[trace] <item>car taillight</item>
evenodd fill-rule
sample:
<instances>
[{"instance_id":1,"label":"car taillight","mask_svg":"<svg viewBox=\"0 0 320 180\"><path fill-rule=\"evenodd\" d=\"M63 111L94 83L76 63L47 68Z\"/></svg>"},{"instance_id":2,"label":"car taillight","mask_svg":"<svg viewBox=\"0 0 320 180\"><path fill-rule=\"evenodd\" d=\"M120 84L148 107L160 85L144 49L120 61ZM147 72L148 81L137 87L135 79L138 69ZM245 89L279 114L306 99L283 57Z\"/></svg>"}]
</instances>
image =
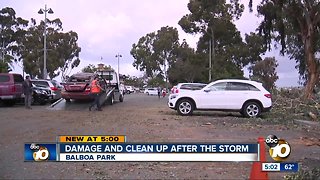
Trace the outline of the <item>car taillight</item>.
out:
<instances>
[{"instance_id":1,"label":"car taillight","mask_svg":"<svg viewBox=\"0 0 320 180\"><path fill-rule=\"evenodd\" d=\"M265 97L270 98L272 97L271 94L264 94Z\"/></svg>"},{"instance_id":2,"label":"car taillight","mask_svg":"<svg viewBox=\"0 0 320 180\"><path fill-rule=\"evenodd\" d=\"M59 89L56 87L51 87L50 86L51 90L56 91Z\"/></svg>"},{"instance_id":3,"label":"car taillight","mask_svg":"<svg viewBox=\"0 0 320 180\"><path fill-rule=\"evenodd\" d=\"M179 89L177 89L176 88L175 93L179 93Z\"/></svg>"},{"instance_id":4,"label":"car taillight","mask_svg":"<svg viewBox=\"0 0 320 180\"><path fill-rule=\"evenodd\" d=\"M90 92L91 90L91 88L90 87L86 87L85 92Z\"/></svg>"}]
</instances>

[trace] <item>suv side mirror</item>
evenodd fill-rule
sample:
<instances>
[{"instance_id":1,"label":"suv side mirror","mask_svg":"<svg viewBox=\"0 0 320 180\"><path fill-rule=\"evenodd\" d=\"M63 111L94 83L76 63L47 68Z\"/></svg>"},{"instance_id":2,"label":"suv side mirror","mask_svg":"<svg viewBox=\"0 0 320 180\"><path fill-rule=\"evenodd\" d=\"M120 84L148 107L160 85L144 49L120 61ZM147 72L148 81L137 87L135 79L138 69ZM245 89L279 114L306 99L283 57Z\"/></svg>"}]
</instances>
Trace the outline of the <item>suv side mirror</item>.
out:
<instances>
[{"instance_id":1,"label":"suv side mirror","mask_svg":"<svg viewBox=\"0 0 320 180\"><path fill-rule=\"evenodd\" d=\"M207 93L211 91L211 89L210 88L206 88L205 87L204 92L208 92Z\"/></svg>"}]
</instances>

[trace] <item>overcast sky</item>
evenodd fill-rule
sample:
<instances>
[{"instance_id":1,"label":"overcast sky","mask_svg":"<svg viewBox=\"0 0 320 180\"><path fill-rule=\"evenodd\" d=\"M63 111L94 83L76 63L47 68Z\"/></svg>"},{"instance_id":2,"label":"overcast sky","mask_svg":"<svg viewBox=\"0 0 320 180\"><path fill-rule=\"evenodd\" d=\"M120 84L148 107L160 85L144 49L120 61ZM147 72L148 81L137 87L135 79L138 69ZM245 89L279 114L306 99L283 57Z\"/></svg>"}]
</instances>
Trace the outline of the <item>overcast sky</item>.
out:
<instances>
[{"instance_id":1,"label":"overcast sky","mask_svg":"<svg viewBox=\"0 0 320 180\"><path fill-rule=\"evenodd\" d=\"M177 23L182 16L189 13L187 6L189 0L26 0L0 0L0 8L11 7L16 11L17 16L29 20L34 17L38 22L44 19L44 15L38 14L39 8L44 8L46 3L48 8L52 8L55 14L48 14L46 18L51 19L60 18L63 24L64 31L66 32L71 30L77 32L79 37L78 43L82 50L80 54L81 61L80 66L73 71L74 73L79 71L85 66L92 64L103 63L111 66L117 70L117 58L114 56L119 53L123 56L120 59L120 73L133 76L141 76L142 72L137 71L132 65L134 58L129 54L133 43L137 43L138 39L148 33L159 30L162 26L172 26L178 29L181 42L184 38L191 46L195 47L198 37L184 33ZM278 51L267 52L267 56L275 56L278 61L279 65L277 69L279 79L276 84L279 86L297 86L298 74L295 68L295 61L292 61L285 57L280 57ZM254 31L259 23L259 19L254 15L257 13L248 13L247 8L239 21L235 22L242 35ZM17 66L14 71L17 72L22 71ZM241 0L247 5L248 0Z\"/></svg>"}]
</instances>

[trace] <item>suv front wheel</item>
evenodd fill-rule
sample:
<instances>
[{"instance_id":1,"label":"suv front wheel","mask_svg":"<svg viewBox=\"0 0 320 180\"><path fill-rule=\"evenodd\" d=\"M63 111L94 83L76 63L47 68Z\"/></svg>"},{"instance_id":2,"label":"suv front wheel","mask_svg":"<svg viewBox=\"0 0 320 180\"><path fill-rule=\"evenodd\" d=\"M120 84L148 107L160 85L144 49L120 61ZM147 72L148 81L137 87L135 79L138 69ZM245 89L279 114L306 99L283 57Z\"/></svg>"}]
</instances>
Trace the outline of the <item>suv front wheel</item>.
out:
<instances>
[{"instance_id":1,"label":"suv front wheel","mask_svg":"<svg viewBox=\"0 0 320 180\"><path fill-rule=\"evenodd\" d=\"M241 114L242 114L246 117L255 117L259 116L261 112L261 108L259 104L255 102L251 101L252 102L247 102L244 106Z\"/></svg>"},{"instance_id":2,"label":"suv front wheel","mask_svg":"<svg viewBox=\"0 0 320 180\"><path fill-rule=\"evenodd\" d=\"M188 99L183 99L179 101L177 105L177 110L179 114L185 116L190 115L192 114L194 109L194 105L193 102L192 102Z\"/></svg>"}]
</instances>

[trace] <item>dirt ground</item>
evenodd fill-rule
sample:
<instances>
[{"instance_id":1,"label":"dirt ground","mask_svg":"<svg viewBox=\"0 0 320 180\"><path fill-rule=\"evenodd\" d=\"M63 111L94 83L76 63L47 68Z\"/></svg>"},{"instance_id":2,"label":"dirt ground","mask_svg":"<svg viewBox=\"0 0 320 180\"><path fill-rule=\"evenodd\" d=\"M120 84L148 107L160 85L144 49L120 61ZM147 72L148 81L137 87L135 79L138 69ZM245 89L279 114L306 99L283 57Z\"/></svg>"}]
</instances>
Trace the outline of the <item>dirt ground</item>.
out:
<instances>
[{"instance_id":1,"label":"dirt ground","mask_svg":"<svg viewBox=\"0 0 320 180\"><path fill-rule=\"evenodd\" d=\"M52 109L47 106L33 106L32 110L24 109L23 105L17 105L13 107L0 107L0 133L1 137L0 144L0 179L73 179L77 178L86 179L176 179L249 179L252 163L236 162L141 162L47 162L38 163L24 162L24 142L55 142L58 135L126 135L128 142L237 142L256 142L258 137L265 137L269 134L273 134L288 141L291 146L292 151L287 161L300 163L302 169L308 169L320 166L320 143L307 143L306 141L313 140L320 141L320 126L307 126L295 124L291 121L278 122L268 121L259 118L251 119L242 118L238 113L204 112L196 112L193 116L185 117L180 116L166 106L167 98L159 99L154 96L149 96L142 94L127 94L123 103L118 102L111 106L104 106L102 112L88 112L88 103L78 103L74 102L60 110ZM286 173L267 173L272 180L282 178ZM272 159L267 157L268 162Z\"/></svg>"}]
</instances>

